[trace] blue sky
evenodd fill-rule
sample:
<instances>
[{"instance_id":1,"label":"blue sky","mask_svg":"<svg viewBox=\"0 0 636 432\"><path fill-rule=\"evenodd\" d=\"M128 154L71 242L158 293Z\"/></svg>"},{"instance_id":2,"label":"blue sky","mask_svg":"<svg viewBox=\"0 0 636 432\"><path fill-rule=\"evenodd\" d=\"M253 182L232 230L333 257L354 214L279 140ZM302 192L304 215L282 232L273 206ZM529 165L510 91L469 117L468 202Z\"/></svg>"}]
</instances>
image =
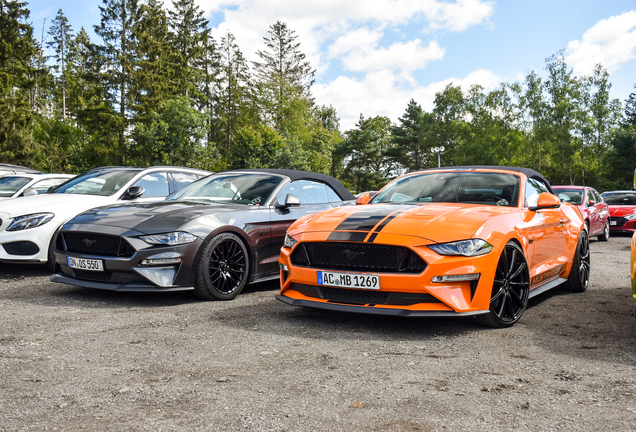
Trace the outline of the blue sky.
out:
<instances>
[{"instance_id":1,"label":"blue sky","mask_svg":"<svg viewBox=\"0 0 636 432\"><path fill-rule=\"evenodd\" d=\"M609 70L613 97L624 101L634 89L636 81L636 2L632 0L536 0L530 1L438 0L198 0L218 40L228 31L234 34L241 49L248 59L255 59L255 52L263 47L263 39L270 25L280 19L297 33L300 46L317 72L313 93L318 104L332 104L340 115L342 131L353 128L361 113L365 116L386 115L394 121L403 114L411 97L428 110L432 109L434 95L452 81L466 90L474 83L491 90L503 82L522 81L527 73L534 69L542 76L546 58L564 49L567 62L577 75L590 75L593 65L600 62ZM34 0L28 2L36 36L40 38L44 18L48 28L58 9L62 8L74 30L85 27L95 39L92 27L100 21L99 1Z\"/></svg>"}]
</instances>

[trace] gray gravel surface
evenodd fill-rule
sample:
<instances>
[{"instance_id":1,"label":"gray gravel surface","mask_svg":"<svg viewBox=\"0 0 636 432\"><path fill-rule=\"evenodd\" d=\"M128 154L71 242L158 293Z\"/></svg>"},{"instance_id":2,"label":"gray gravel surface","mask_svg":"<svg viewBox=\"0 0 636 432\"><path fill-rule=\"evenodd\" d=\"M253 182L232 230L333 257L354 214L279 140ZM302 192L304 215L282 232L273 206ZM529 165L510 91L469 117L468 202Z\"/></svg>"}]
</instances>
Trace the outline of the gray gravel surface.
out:
<instances>
[{"instance_id":1,"label":"gray gravel surface","mask_svg":"<svg viewBox=\"0 0 636 432\"><path fill-rule=\"evenodd\" d=\"M629 279L629 237L613 237L606 243L592 240L592 274L590 287L583 295L556 290L533 299L521 321L511 329L496 330L479 327L468 319L405 319L338 313L291 307L275 300L277 283L251 286L233 302L200 302L189 293L148 294L103 292L51 283L45 267L0 264L0 430L124 430L157 431L191 430L304 431L401 431L536 430L636 431L636 337Z\"/></svg>"}]
</instances>

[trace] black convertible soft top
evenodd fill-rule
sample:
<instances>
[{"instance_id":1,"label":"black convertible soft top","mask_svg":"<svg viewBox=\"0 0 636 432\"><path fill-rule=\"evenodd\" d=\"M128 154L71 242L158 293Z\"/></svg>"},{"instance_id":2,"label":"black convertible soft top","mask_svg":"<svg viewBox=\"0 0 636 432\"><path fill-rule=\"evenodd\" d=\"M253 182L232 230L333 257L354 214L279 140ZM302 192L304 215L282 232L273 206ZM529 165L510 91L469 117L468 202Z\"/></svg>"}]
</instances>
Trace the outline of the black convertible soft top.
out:
<instances>
[{"instance_id":1,"label":"black convertible soft top","mask_svg":"<svg viewBox=\"0 0 636 432\"><path fill-rule=\"evenodd\" d=\"M281 175L289 177L292 181L301 180L315 180L329 185L339 196L343 200L355 200L355 198L347 188L337 179L328 175L317 173L296 170L282 169L238 169L216 174L243 172L248 173L252 172L267 173Z\"/></svg>"},{"instance_id":2,"label":"black convertible soft top","mask_svg":"<svg viewBox=\"0 0 636 432\"><path fill-rule=\"evenodd\" d=\"M474 166L455 166L435 168L426 169L421 171L435 171L440 170L447 171L451 170L464 171L473 171L479 169L495 169L507 171L518 172L523 174L529 178L534 178L540 180L546 184L552 194L553 192L550 183L543 175L538 172L534 170L529 168L515 167L499 166L489 165L476 165Z\"/></svg>"}]
</instances>

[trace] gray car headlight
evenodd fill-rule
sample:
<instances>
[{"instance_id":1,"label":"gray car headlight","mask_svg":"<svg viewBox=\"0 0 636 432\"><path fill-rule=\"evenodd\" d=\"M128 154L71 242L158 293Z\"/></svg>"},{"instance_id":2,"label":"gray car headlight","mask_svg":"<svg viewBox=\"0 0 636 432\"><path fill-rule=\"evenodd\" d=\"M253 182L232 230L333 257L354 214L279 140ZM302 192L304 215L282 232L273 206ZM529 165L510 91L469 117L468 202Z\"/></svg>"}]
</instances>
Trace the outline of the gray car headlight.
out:
<instances>
[{"instance_id":1,"label":"gray car headlight","mask_svg":"<svg viewBox=\"0 0 636 432\"><path fill-rule=\"evenodd\" d=\"M298 241L296 240L288 234L286 233L283 245L283 247L291 249Z\"/></svg>"},{"instance_id":2,"label":"gray car headlight","mask_svg":"<svg viewBox=\"0 0 636 432\"><path fill-rule=\"evenodd\" d=\"M36 213L17 217L13 219L13 221L10 225L5 231L18 231L37 227L45 224L51 220L54 216L54 213Z\"/></svg>"},{"instance_id":3,"label":"gray car headlight","mask_svg":"<svg viewBox=\"0 0 636 432\"><path fill-rule=\"evenodd\" d=\"M430 245L428 247L440 255L461 255L469 257L483 255L492 251L492 245L481 239L472 239L470 240L466 240L442 244Z\"/></svg>"},{"instance_id":4,"label":"gray car headlight","mask_svg":"<svg viewBox=\"0 0 636 432\"><path fill-rule=\"evenodd\" d=\"M169 233L157 234L152 235L140 236L142 240L149 244L158 245L167 245L171 246L191 243L196 241L198 237L192 234L185 232L173 232Z\"/></svg>"}]
</instances>

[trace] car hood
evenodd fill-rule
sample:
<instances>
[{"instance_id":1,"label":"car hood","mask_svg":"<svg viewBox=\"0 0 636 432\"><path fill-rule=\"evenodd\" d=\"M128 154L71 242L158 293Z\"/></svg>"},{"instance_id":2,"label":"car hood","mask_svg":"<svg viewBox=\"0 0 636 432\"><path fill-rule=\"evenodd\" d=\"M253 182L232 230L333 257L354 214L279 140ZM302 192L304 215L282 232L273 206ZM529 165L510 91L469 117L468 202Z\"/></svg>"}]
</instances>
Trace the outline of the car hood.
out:
<instances>
[{"instance_id":1,"label":"car hood","mask_svg":"<svg viewBox=\"0 0 636 432\"><path fill-rule=\"evenodd\" d=\"M610 204L609 209L610 216L615 217L623 217L627 215L632 214L636 212L636 206L632 205L611 205Z\"/></svg>"},{"instance_id":2,"label":"car hood","mask_svg":"<svg viewBox=\"0 0 636 432\"><path fill-rule=\"evenodd\" d=\"M112 197L106 196L78 194L43 194L9 199L0 202L0 212L6 213L12 218L23 215L48 212L53 213L61 217L68 217L91 208L109 203Z\"/></svg>"},{"instance_id":3,"label":"car hood","mask_svg":"<svg viewBox=\"0 0 636 432\"><path fill-rule=\"evenodd\" d=\"M312 219L304 228L304 232L363 231L371 231L391 234L415 236L435 242L445 242L468 239L485 223L497 216L519 211L518 208L487 205L473 205L446 203L413 205L380 204L346 207L342 207L321 213Z\"/></svg>"},{"instance_id":4,"label":"car hood","mask_svg":"<svg viewBox=\"0 0 636 432\"><path fill-rule=\"evenodd\" d=\"M68 224L82 224L103 225L121 228L131 229L144 233L170 232L181 229L190 222L200 217L233 211L255 210L259 207L233 204L215 204L185 201L162 201L152 203L120 204L92 209L81 214L72 219Z\"/></svg>"}]
</instances>

